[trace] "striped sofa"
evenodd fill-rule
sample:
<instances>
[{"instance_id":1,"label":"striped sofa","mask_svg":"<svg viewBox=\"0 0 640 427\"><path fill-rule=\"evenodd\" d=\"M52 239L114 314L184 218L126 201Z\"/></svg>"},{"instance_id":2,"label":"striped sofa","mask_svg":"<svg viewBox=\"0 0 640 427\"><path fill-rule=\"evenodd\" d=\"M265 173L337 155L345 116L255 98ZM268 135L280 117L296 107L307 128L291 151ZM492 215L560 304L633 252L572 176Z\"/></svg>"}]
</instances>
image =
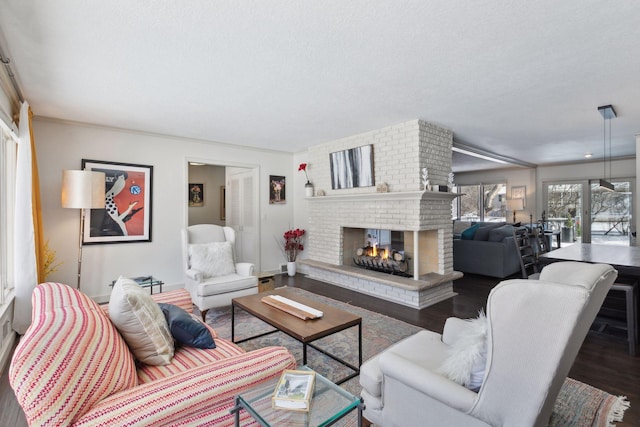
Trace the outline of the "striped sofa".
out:
<instances>
[{"instance_id":1,"label":"striped sofa","mask_svg":"<svg viewBox=\"0 0 640 427\"><path fill-rule=\"evenodd\" d=\"M283 370L295 368L296 362L290 352L282 347L269 347L249 352L220 337L210 328L218 347L212 350L177 347L171 364L164 366L137 366L129 349L104 310L86 295L63 284L45 282L35 289L32 296L33 306L32 324L18 344L11 363L9 374L10 383L31 426L232 426L233 418L229 412L234 404L234 396L253 385L277 378ZM192 304L189 293L183 289L154 295L155 301L175 304L191 312ZM256 425L242 410L241 425Z\"/></svg>"}]
</instances>

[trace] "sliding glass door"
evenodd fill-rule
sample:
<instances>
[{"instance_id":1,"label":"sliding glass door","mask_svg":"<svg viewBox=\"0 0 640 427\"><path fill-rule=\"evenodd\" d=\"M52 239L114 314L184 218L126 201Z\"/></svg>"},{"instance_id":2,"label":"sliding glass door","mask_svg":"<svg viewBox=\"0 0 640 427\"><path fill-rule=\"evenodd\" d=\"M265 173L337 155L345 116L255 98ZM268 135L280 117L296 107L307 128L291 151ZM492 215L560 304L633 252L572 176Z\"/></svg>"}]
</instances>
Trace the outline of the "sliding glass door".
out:
<instances>
[{"instance_id":1,"label":"sliding glass door","mask_svg":"<svg viewBox=\"0 0 640 427\"><path fill-rule=\"evenodd\" d=\"M562 244L583 243L591 243L625 245L629 244L629 223L632 212L632 180L619 180L612 182L615 190L609 191L599 186L598 181L581 181L544 183L543 189L546 223L547 228L554 230L560 233Z\"/></svg>"},{"instance_id":2,"label":"sliding glass door","mask_svg":"<svg viewBox=\"0 0 640 427\"><path fill-rule=\"evenodd\" d=\"M543 221L546 229L559 233L562 243L571 244L577 242L583 242L588 243L589 239L584 237L584 233L588 233L588 224L584 224L584 217L588 218L588 212L584 209L585 203L585 199L589 196L584 194L584 190L588 187L588 181L577 181L575 182L549 183L544 184L545 209Z\"/></svg>"},{"instance_id":3,"label":"sliding glass door","mask_svg":"<svg viewBox=\"0 0 640 427\"><path fill-rule=\"evenodd\" d=\"M629 227L631 215L632 200L631 181L613 181L614 191L610 191L598 186L597 182L591 182L591 243L599 243L621 245L629 245Z\"/></svg>"}]
</instances>

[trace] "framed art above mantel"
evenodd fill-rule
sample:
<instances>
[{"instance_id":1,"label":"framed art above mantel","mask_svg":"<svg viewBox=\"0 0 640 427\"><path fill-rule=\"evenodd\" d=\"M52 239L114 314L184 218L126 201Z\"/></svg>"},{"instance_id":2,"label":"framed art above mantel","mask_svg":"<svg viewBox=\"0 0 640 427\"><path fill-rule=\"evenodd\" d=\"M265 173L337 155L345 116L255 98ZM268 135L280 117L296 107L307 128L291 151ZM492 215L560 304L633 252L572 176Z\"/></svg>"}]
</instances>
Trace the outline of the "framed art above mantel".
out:
<instances>
[{"instance_id":1,"label":"framed art above mantel","mask_svg":"<svg viewBox=\"0 0 640 427\"><path fill-rule=\"evenodd\" d=\"M360 187L375 186L373 158L373 145L366 145L358 147L330 153L330 168L332 189L342 189Z\"/></svg>"}]
</instances>

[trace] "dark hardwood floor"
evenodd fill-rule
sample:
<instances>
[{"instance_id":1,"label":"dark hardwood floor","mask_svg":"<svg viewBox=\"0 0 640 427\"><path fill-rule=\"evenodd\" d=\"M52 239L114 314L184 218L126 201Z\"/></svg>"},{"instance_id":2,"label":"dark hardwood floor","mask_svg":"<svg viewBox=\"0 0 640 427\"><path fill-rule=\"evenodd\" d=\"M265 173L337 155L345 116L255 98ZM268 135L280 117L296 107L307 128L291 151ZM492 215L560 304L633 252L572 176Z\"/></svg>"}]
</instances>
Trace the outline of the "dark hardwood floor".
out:
<instances>
[{"instance_id":1,"label":"dark hardwood floor","mask_svg":"<svg viewBox=\"0 0 640 427\"><path fill-rule=\"evenodd\" d=\"M453 316L464 318L477 316L478 310L484 308L489 292L500 280L479 276L468 275L454 282L454 290L459 294L452 298L422 310L412 309L311 279L301 275L291 278L285 275L275 275L276 286L294 286L376 312L434 331L441 332L446 318ZM590 333L587 337L569 374L573 378L601 389L615 395L628 396L631 406L625 413L624 422L616 424L620 427L640 426L640 356L634 357L628 355L626 343L619 338ZM6 368L0 378L0 424L4 426L28 426L8 383Z\"/></svg>"}]
</instances>

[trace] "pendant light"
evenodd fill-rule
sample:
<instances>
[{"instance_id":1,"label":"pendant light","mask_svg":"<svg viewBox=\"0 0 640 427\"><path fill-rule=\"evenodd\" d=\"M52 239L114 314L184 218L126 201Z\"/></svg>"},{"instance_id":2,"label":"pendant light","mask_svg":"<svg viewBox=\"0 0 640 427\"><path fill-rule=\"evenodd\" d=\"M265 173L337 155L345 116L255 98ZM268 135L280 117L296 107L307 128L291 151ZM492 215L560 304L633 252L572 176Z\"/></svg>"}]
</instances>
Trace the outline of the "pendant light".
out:
<instances>
[{"instance_id":1,"label":"pendant light","mask_svg":"<svg viewBox=\"0 0 640 427\"><path fill-rule=\"evenodd\" d=\"M606 125L607 119L609 122L609 153L611 153L611 119L616 118L616 113L612 105L607 105L605 106L599 106L598 110L603 117L604 124L603 129L603 142L604 152L603 163L604 169L603 174L603 178L599 180L599 186L604 189L608 191L614 191L614 185L610 182L611 176L611 154L609 154L609 181L606 180Z\"/></svg>"}]
</instances>

